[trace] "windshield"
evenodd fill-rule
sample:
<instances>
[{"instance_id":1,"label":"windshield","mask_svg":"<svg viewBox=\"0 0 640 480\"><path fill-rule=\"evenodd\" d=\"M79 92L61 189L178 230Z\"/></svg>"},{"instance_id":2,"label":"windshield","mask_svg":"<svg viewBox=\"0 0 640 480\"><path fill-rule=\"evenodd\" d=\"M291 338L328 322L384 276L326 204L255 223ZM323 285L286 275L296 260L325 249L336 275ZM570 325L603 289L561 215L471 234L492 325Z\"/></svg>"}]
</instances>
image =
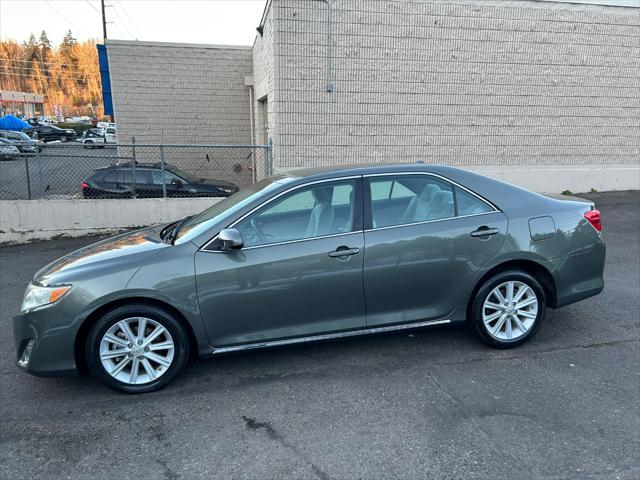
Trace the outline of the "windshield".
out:
<instances>
[{"instance_id":1,"label":"windshield","mask_svg":"<svg viewBox=\"0 0 640 480\"><path fill-rule=\"evenodd\" d=\"M252 202L261 195L280 186L289 177L275 176L247 187L243 188L234 194L214 204L209 208L194 216L184 223L181 227L174 243L179 244L194 238L228 216L241 209Z\"/></svg>"},{"instance_id":2,"label":"windshield","mask_svg":"<svg viewBox=\"0 0 640 480\"><path fill-rule=\"evenodd\" d=\"M191 174L174 167L171 167L166 170L178 176L187 181L187 183L195 183L199 182L200 178Z\"/></svg>"}]
</instances>

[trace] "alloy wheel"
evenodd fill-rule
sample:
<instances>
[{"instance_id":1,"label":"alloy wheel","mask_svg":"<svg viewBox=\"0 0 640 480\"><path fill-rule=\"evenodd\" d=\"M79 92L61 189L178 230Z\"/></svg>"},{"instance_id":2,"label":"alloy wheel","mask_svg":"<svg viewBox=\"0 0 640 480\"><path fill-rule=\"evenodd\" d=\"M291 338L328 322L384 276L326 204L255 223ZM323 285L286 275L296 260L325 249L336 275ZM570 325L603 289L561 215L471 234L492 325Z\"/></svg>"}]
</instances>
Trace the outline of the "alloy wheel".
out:
<instances>
[{"instance_id":1,"label":"alloy wheel","mask_svg":"<svg viewBox=\"0 0 640 480\"><path fill-rule=\"evenodd\" d=\"M502 341L512 341L518 339L527 333L533 327L538 314L539 302L534 290L525 283L513 280L502 283L494 288L485 299L482 309L482 315L485 328L492 337Z\"/></svg>"},{"instance_id":2,"label":"alloy wheel","mask_svg":"<svg viewBox=\"0 0 640 480\"><path fill-rule=\"evenodd\" d=\"M159 323L149 318L141 317L133 317L121 320L110 327L103 336L100 343L100 360L105 371L113 378L123 383L131 385L140 385L155 381L167 372L173 361L175 350L173 338L167 329Z\"/></svg>"}]
</instances>

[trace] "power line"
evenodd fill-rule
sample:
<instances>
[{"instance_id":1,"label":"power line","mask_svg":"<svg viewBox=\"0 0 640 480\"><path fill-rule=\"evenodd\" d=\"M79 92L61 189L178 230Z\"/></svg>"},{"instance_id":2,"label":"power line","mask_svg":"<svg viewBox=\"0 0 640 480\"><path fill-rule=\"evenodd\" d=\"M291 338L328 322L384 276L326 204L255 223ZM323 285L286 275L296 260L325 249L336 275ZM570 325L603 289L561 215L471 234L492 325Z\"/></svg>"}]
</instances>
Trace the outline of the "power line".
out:
<instances>
[{"instance_id":1,"label":"power line","mask_svg":"<svg viewBox=\"0 0 640 480\"><path fill-rule=\"evenodd\" d=\"M53 5L50 1L51 0L45 0L45 3L55 11L58 15L72 26L77 30L81 30L79 27L72 22L55 7Z\"/></svg>"},{"instance_id":2,"label":"power line","mask_svg":"<svg viewBox=\"0 0 640 480\"><path fill-rule=\"evenodd\" d=\"M6 75L12 76L27 77L38 78L42 78L41 76L33 74L25 73L14 73L0 72L0 77ZM64 75L60 75L58 78L63 78L69 80L86 81L93 78L93 76L87 76L83 78Z\"/></svg>"},{"instance_id":3,"label":"power line","mask_svg":"<svg viewBox=\"0 0 640 480\"><path fill-rule=\"evenodd\" d=\"M66 69L61 70L40 68L42 72L51 75L57 75L61 73L85 75L92 74L90 73L85 73L86 71L80 68L76 68L75 71L70 71ZM10 69L14 71L20 71L33 72L34 70L33 68L25 67L15 67L9 66L4 68ZM0 72L4 71L0 67Z\"/></svg>"},{"instance_id":4,"label":"power line","mask_svg":"<svg viewBox=\"0 0 640 480\"><path fill-rule=\"evenodd\" d=\"M134 37L133 33L131 31L128 27L125 22L120 15L118 11L115 7L115 5L108 5L113 8L113 11L120 20L122 25L130 36L133 37ZM118 23L114 23L118 26L119 25Z\"/></svg>"},{"instance_id":5,"label":"power line","mask_svg":"<svg viewBox=\"0 0 640 480\"><path fill-rule=\"evenodd\" d=\"M10 61L12 62L31 63L36 62L42 64L47 64L59 66L70 66L75 67L76 65L64 63L59 63L50 61L32 60L15 59L5 58L0 58L0 60Z\"/></svg>"},{"instance_id":6,"label":"power line","mask_svg":"<svg viewBox=\"0 0 640 480\"><path fill-rule=\"evenodd\" d=\"M97 13L100 13L100 11L92 4L90 0L85 0L88 5Z\"/></svg>"},{"instance_id":7,"label":"power line","mask_svg":"<svg viewBox=\"0 0 640 480\"><path fill-rule=\"evenodd\" d=\"M128 14L125 8L123 3L119 0L114 0L125 17L125 19L129 24L132 28L136 35L135 36L136 38L139 37L139 32L136 26L129 15Z\"/></svg>"}]
</instances>

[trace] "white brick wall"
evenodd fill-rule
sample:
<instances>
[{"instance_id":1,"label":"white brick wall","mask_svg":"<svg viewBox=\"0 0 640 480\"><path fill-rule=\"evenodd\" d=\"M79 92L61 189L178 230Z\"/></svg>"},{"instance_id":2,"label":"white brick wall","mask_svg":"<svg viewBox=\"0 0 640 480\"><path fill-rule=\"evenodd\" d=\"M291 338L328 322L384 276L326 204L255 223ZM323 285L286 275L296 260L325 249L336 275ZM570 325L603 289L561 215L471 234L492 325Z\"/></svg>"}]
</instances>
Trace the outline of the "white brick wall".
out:
<instances>
[{"instance_id":1,"label":"white brick wall","mask_svg":"<svg viewBox=\"0 0 640 480\"><path fill-rule=\"evenodd\" d=\"M120 41L107 41L115 117L118 130L118 142L128 144L134 136L137 144L251 144L249 88L245 84L245 77L252 74L253 64L251 47L236 47ZM210 149L193 148L189 149L166 147L165 161L196 175L207 178L229 180L241 185L251 183L253 177L250 150ZM159 149L152 147L137 147L137 161L159 162ZM131 155L129 148L120 148L121 156ZM258 152L259 161L263 162L264 152Z\"/></svg>"},{"instance_id":2,"label":"white brick wall","mask_svg":"<svg viewBox=\"0 0 640 480\"><path fill-rule=\"evenodd\" d=\"M332 52L334 93L327 93L326 3L318 0L273 0L275 75L278 137L275 159L277 168L374 161L400 162L421 160L462 165L518 165L609 164L638 165L640 156L640 9L603 7L521 1L409 0L386 1L333 0L333 31Z\"/></svg>"},{"instance_id":3,"label":"white brick wall","mask_svg":"<svg viewBox=\"0 0 640 480\"><path fill-rule=\"evenodd\" d=\"M223 47L167 44L127 41L108 41L107 44L115 114L119 141L128 143L134 135L137 143L188 143L211 144L232 143L249 144L251 136L248 88L244 84L244 77L252 74L252 53L250 47Z\"/></svg>"}]
</instances>

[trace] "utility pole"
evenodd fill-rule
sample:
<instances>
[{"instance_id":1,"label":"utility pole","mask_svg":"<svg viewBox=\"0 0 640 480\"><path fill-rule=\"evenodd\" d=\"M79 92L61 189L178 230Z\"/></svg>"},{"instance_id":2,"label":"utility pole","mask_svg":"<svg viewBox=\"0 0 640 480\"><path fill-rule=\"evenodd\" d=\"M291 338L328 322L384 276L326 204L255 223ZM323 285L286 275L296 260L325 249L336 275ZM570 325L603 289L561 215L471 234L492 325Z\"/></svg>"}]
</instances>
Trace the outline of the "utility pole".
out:
<instances>
[{"instance_id":1,"label":"utility pole","mask_svg":"<svg viewBox=\"0 0 640 480\"><path fill-rule=\"evenodd\" d=\"M103 33L103 41L106 42L107 38L107 33L105 11L105 4L104 0L101 0L101 11L102 15Z\"/></svg>"}]
</instances>

